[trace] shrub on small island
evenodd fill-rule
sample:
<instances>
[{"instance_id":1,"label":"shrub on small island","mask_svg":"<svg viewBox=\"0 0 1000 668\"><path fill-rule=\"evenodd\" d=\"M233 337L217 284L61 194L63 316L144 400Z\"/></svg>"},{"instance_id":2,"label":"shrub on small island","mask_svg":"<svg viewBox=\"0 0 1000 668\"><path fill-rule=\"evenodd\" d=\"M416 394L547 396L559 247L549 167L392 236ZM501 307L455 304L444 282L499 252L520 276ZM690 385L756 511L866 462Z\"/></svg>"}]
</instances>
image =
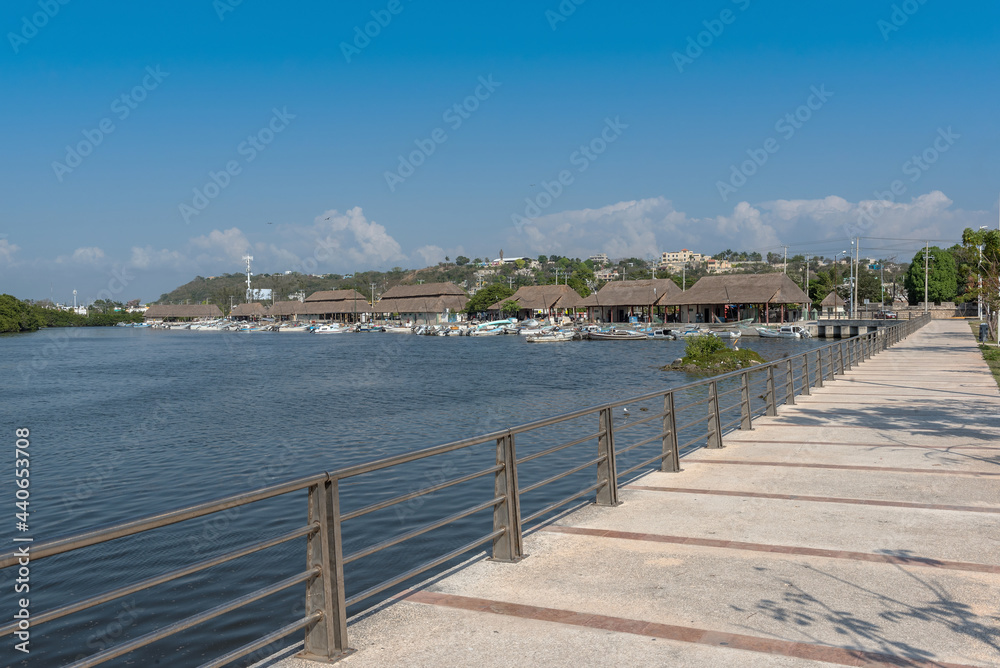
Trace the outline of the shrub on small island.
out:
<instances>
[{"instance_id":1,"label":"shrub on small island","mask_svg":"<svg viewBox=\"0 0 1000 668\"><path fill-rule=\"evenodd\" d=\"M722 339L709 335L699 335L686 338L685 356L671 364L660 368L664 370L680 370L688 372L714 375L738 370L766 362L757 352L749 349L730 348Z\"/></svg>"}]
</instances>

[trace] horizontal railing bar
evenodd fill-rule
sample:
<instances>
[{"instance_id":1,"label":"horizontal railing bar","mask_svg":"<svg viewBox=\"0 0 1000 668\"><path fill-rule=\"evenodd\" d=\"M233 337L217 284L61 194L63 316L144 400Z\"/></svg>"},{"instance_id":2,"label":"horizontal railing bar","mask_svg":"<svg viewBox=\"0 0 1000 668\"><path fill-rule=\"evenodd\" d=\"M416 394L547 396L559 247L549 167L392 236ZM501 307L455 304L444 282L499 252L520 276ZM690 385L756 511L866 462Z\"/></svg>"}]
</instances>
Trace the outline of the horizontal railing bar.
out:
<instances>
[{"instance_id":1,"label":"horizontal railing bar","mask_svg":"<svg viewBox=\"0 0 1000 668\"><path fill-rule=\"evenodd\" d=\"M408 500L444 489L448 487L467 482L503 469L503 465L499 464L484 470L444 482L440 484L403 495L398 496L388 500L374 504L343 514L340 521L344 521L377 511Z\"/></svg>"},{"instance_id":2,"label":"horizontal railing bar","mask_svg":"<svg viewBox=\"0 0 1000 668\"><path fill-rule=\"evenodd\" d=\"M583 470L589 467L607 460L607 455L602 455L585 463L553 476L549 478L521 488L520 492L522 495L530 492L563 478Z\"/></svg>"},{"instance_id":3,"label":"horizontal railing bar","mask_svg":"<svg viewBox=\"0 0 1000 668\"><path fill-rule=\"evenodd\" d=\"M495 506L504 501L504 497L500 496L460 512L419 528L355 552L342 558L344 565L370 555L387 548L441 527L476 513Z\"/></svg>"},{"instance_id":4,"label":"horizontal railing bar","mask_svg":"<svg viewBox=\"0 0 1000 668\"><path fill-rule=\"evenodd\" d=\"M220 668L229 664L236 660L268 645L312 624L321 620L324 614L320 611L316 611L304 618L268 634L250 643L244 645L230 652L223 656L202 665L198 668Z\"/></svg>"},{"instance_id":5,"label":"horizontal railing bar","mask_svg":"<svg viewBox=\"0 0 1000 668\"><path fill-rule=\"evenodd\" d=\"M316 532L320 528L318 523L314 523L265 541L260 541L236 551L198 562L188 566L98 595L32 616L31 620L32 626L37 625L114 600L138 591L150 588L269 548ZM11 633L19 627L15 621L0 628L0 637Z\"/></svg>"},{"instance_id":6,"label":"horizontal railing bar","mask_svg":"<svg viewBox=\"0 0 1000 668\"><path fill-rule=\"evenodd\" d=\"M596 433L564 443L530 455L517 459L515 463L521 464L573 446L605 435L605 430L601 429Z\"/></svg>"},{"instance_id":7,"label":"horizontal railing bar","mask_svg":"<svg viewBox=\"0 0 1000 668\"><path fill-rule=\"evenodd\" d=\"M616 455L621 455L651 442L662 439L668 432L665 432L658 434L616 451Z\"/></svg>"},{"instance_id":8,"label":"horizontal railing bar","mask_svg":"<svg viewBox=\"0 0 1000 668\"><path fill-rule=\"evenodd\" d=\"M693 426L695 426L706 422L710 417L706 415L684 425L675 427L678 433Z\"/></svg>"},{"instance_id":9,"label":"horizontal railing bar","mask_svg":"<svg viewBox=\"0 0 1000 668\"><path fill-rule=\"evenodd\" d=\"M678 446L678 451L682 450L687 447L691 445L699 442L703 440L707 440L707 433L694 438Z\"/></svg>"},{"instance_id":10,"label":"horizontal railing bar","mask_svg":"<svg viewBox=\"0 0 1000 668\"><path fill-rule=\"evenodd\" d=\"M609 484L609 480L605 479L595 484L588 487L562 500L552 504L530 515L522 520L522 526L527 524L536 519L590 492L594 491Z\"/></svg>"},{"instance_id":11,"label":"horizontal railing bar","mask_svg":"<svg viewBox=\"0 0 1000 668\"><path fill-rule=\"evenodd\" d=\"M706 397L702 399L682 406L675 407L675 412L679 413L684 410L692 407L708 403L713 399L710 397Z\"/></svg>"},{"instance_id":12,"label":"horizontal railing bar","mask_svg":"<svg viewBox=\"0 0 1000 668\"><path fill-rule=\"evenodd\" d=\"M627 428L637 426L660 418L664 417L664 413L660 412L642 418L634 421L630 421L615 428L615 432L617 433Z\"/></svg>"},{"instance_id":13,"label":"horizontal railing bar","mask_svg":"<svg viewBox=\"0 0 1000 668\"><path fill-rule=\"evenodd\" d=\"M742 388L739 386L723 392L720 392L716 395L718 399L728 395L740 392Z\"/></svg>"},{"instance_id":14,"label":"horizontal railing bar","mask_svg":"<svg viewBox=\"0 0 1000 668\"><path fill-rule=\"evenodd\" d=\"M323 473L289 481L242 494L234 495L184 508L152 515L121 524L96 528L77 534L48 541L32 547L30 556L33 561L49 556L128 536L195 518L307 488L329 480L328 473ZM19 557L14 553L0 554L0 569L16 564Z\"/></svg>"},{"instance_id":15,"label":"horizontal railing bar","mask_svg":"<svg viewBox=\"0 0 1000 668\"><path fill-rule=\"evenodd\" d=\"M724 430L725 430L735 425L740 423L742 420L742 416L740 416L731 421L728 422L720 426Z\"/></svg>"},{"instance_id":16,"label":"horizontal railing bar","mask_svg":"<svg viewBox=\"0 0 1000 668\"><path fill-rule=\"evenodd\" d=\"M723 413L733 410L742 406L742 402L738 402L738 403L720 409L720 414Z\"/></svg>"},{"instance_id":17,"label":"horizontal railing bar","mask_svg":"<svg viewBox=\"0 0 1000 668\"><path fill-rule=\"evenodd\" d=\"M661 453L657 455L620 473L616 477L620 478L639 469L649 465L656 461L661 460L670 454L668 453Z\"/></svg>"},{"instance_id":18,"label":"horizontal railing bar","mask_svg":"<svg viewBox=\"0 0 1000 668\"><path fill-rule=\"evenodd\" d=\"M363 591L358 594L347 599L345 603L348 606L354 605L391 587L414 577L426 571L461 555L486 542L490 541L504 533L507 529L501 528L494 531L481 538L466 544L442 556L425 563L387 581Z\"/></svg>"},{"instance_id":19,"label":"horizontal railing bar","mask_svg":"<svg viewBox=\"0 0 1000 668\"><path fill-rule=\"evenodd\" d=\"M360 475L426 458L493 441L508 434L508 429L502 430L426 448L344 468L330 473L332 478L339 480Z\"/></svg>"},{"instance_id":20,"label":"horizontal railing bar","mask_svg":"<svg viewBox=\"0 0 1000 668\"><path fill-rule=\"evenodd\" d=\"M89 668L130 652L244 606L321 575L321 568L315 567L274 584L197 614L113 647L103 650L92 656L70 664L68 668Z\"/></svg>"}]
</instances>

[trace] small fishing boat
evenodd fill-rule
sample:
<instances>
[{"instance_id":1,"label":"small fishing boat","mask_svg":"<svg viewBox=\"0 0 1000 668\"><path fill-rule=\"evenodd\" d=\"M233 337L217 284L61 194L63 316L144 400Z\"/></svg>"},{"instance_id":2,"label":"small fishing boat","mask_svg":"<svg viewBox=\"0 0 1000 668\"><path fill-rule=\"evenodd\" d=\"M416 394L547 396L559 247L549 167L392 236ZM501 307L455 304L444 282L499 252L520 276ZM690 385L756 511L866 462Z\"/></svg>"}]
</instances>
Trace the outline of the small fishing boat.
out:
<instances>
[{"instance_id":1,"label":"small fishing boat","mask_svg":"<svg viewBox=\"0 0 1000 668\"><path fill-rule=\"evenodd\" d=\"M575 333L570 331L550 331L548 332L531 335L525 337L525 341L529 343L545 343L571 341L575 338Z\"/></svg>"},{"instance_id":2,"label":"small fishing boat","mask_svg":"<svg viewBox=\"0 0 1000 668\"><path fill-rule=\"evenodd\" d=\"M587 337L591 340L646 340L650 337L644 333L626 329L612 329L607 331L589 332Z\"/></svg>"},{"instance_id":3,"label":"small fishing boat","mask_svg":"<svg viewBox=\"0 0 1000 668\"><path fill-rule=\"evenodd\" d=\"M811 335L807 329L801 326L795 325L785 325L776 329L772 329L764 327L755 328L762 338L810 338Z\"/></svg>"},{"instance_id":4,"label":"small fishing boat","mask_svg":"<svg viewBox=\"0 0 1000 668\"><path fill-rule=\"evenodd\" d=\"M312 328L313 333L320 334L330 334L343 333L347 331L347 328L340 324L335 323L331 324L318 325Z\"/></svg>"}]
</instances>

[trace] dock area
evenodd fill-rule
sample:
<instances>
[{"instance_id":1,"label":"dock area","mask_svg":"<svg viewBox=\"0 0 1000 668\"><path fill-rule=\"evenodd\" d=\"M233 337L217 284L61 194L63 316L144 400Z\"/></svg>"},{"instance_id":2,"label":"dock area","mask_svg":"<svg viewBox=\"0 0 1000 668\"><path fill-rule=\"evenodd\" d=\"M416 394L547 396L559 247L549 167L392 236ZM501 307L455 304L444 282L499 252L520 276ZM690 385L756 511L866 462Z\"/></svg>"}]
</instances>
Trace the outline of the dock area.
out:
<instances>
[{"instance_id":1,"label":"dock area","mask_svg":"<svg viewBox=\"0 0 1000 668\"><path fill-rule=\"evenodd\" d=\"M517 564L477 559L410 590L392 602L349 621L350 647L356 651L337 663L346 668L398 666L552 666L665 665L694 668L726 666L909 666L950 668L1000 665L1000 393L965 321L935 320L884 352L780 408L778 416L754 419L753 430L728 432L722 449L701 449L681 459L681 473L651 472L621 487L618 507L588 505L524 535L525 558ZM319 668L323 664L290 658L276 664L282 668Z\"/></svg>"}]
</instances>

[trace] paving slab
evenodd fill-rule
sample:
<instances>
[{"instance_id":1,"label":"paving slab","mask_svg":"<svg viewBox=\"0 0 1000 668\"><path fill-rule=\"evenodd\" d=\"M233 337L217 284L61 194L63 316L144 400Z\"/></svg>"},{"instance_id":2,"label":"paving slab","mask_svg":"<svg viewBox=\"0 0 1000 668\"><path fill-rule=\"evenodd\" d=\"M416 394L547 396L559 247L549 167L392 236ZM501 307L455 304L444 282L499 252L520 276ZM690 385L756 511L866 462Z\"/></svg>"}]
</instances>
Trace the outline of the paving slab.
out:
<instances>
[{"instance_id":1,"label":"paving slab","mask_svg":"<svg viewBox=\"0 0 1000 668\"><path fill-rule=\"evenodd\" d=\"M778 411L780 415L756 420L753 430L728 433L723 449L695 451L682 459L682 472L645 474L621 487L618 507L585 506L525 535L526 558L515 565L474 558L445 576L416 586L397 601L351 620L348 633L355 653L342 660L343 666L596 666L617 665L726 666L899 666L949 668L1000 665L1000 474L1000 437L1000 396L965 321L934 321L893 347ZM313 668L322 665L289 658L281 668Z\"/></svg>"}]
</instances>

